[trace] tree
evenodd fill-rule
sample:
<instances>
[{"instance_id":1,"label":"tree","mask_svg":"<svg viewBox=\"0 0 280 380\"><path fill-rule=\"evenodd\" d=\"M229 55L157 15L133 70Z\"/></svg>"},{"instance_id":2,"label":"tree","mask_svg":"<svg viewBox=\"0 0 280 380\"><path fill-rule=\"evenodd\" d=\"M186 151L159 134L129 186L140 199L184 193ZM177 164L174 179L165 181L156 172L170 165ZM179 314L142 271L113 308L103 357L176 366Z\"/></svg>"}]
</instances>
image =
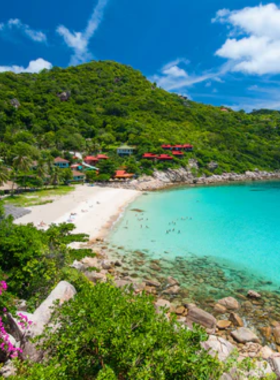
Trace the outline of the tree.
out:
<instances>
[{"instance_id":1,"label":"tree","mask_svg":"<svg viewBox=\"0 0 280 380\"><path fill-rule=\"evenodd\" d=\"M3 163L0 162L0 186L3 186L9 179L9 173L7 167L4 166Z\"/></svg>"},{"instance_id":2,"label":"tree","mask_svg":"<svg viewBox=\"0 0 280 380\"><path fill-rule=\"evenodd\" d=\"M52 169L50 177L50 184L54 185L55 186L59 185L60 181L61 183L62 175L62 169L59 168L55 166Z\"/></svg>"},{"instance_id":3,"label":"tree","mask_svg":"<svg viewBox=\"0 0 280 380\"><path fill-rule=\"evenodd\" d=\"M48 168L46 160L45 160L41 158L37 162L36 172L38 177L43 181L46 179L46 175L48 174Z\"/></svg>"},{"instance_id":4,"label":"tree","mask_svg":"<svg viewBox=\"0 0 280 380\"><path fill-rule=\"evenodd\" d=\"M100 174L106 174L112 176L114 175L117 169L117 166L115 162L111 160L101 160L103 161L99 161L98 166Z\"/></svg>"},{"instance_id":5,"label":"tree","mask_svg":"<svg viewBox=\"0 0 280 380\"><path fill-rule=\"evenodd\" d=\"M73 173L71 169L69 168L65 168L67 169L62 169L61 172L61 179L65 184L69 184L69 181L70 183L72 179L73 181Z\"/></svg>"}]
</instances>

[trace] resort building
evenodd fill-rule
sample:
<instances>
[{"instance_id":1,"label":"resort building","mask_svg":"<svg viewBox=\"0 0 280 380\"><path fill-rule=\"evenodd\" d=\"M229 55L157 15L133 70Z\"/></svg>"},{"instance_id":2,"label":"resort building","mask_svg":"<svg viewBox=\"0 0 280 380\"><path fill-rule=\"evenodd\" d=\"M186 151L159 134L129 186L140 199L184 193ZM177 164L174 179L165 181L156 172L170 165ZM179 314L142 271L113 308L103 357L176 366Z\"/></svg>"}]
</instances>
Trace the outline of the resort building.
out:
<instances>
[{"instance_id":1,"label":"resort building","mask_svg":"<svg viewBox=\"0 0 280 380\"><path fill-rule=\"evenodd\" d=\"M172 151L172 155L178 158L182 158L184 155L185 154L181 151Z\"/></svg>"},{"instance_id":2,"label":"resort building","mask_svg":"<svg viewBox=\"0 0 280 380\"><path fill-rule=\"evenodd\" d=\"M173 157L167 154L162 154L158 155L157 159L161 161L170 161L174 159Z\"/></svg>"},{"instance_id":3,"label":"resort building","mask_svg":"<svg viewBox=\"0 0 280 380\"><path fill-rule=\"evenodd\" d=\"M116 179L121 179L126 180L130 179L134 177L134 174L130 173L127 173L126 170L117 170L114 177Z\"/></svg>"},{"instance_id":4,"label":"resort building","mask_svg":"<svg viewBox=\"0 0 280 380\"><path fill-rule=\"evenodd\" d=\"M134 153L135 149L136 148L127 145L123 145L118 148L117 149L117 154L121 156L133 155L132 154Z\"/></svg>"},{"instance_id":5,"label":"resort building","mask_svg":"<svg viewBox=\"0 0 280 380\"><path fill-rule=\"evenodd\" d=\"M86 175L83 173L79 171L74 170L72 171L73 175L73 180L71 181L78 182L84 182L85 180Z\"/></svg>"},{"instance_id":6,"label":"resort building","mask_svg":"<svg viewBox=\"0 0 280 380\"><path fill-rule=\"evenodd\" d=\"M92 165L96 164L99 160L97 157L92 156L88 156L84 158L84 162L87 164Z\"/></svg>"},{"instance_id":7,"label":"resort building","mask_svg":"<svg viewBox=\"0 0 280 380\"><path fill-rule=\"evenodd\" d=\"M148 159L154 161L159 157L155 154L151 153L146 153L142 155L143 160L144 159Z\"/></svg>"},{"instance_id":8,"label":"resort building","mask_svg":"<svg viewBox=\"0 0 280 380\"><path fill-rule=\"evenodd\" d=\"M71 170L75 170L82 171L83 169L83 165L78 163L74 164L71 165Z\"/></svg>"},{"instance_id":9,"label":"resort building","mask_svg":"<svg viewBox=\"0 0 280 380\"><path fill-rule=\"evenodd\" d=\"M54 160L54 165L60 168L69 168L69 161L60 157L56 157Z\"/></svg>"},{"instance_id":10,"label":"resort building","mask_svg":"<svg viewBox=\"0 0 280 380\"><path fill-rule=\"evenodd\" d=\"M103 154L99 154L96 156L97 160L108 160L109 158L109 157Z\"/></svg>"},{"instance_id":11,"label":"resort building","mask_svg":"<svg viewBox=\"0 0 280 380\"><path fill-rule=\"evenodd\" d=\"M177 151L193 151L193 145L189 144L185 144L181 145L161 145L162 149L166 150Z\"/></svg>"}]
</instances>

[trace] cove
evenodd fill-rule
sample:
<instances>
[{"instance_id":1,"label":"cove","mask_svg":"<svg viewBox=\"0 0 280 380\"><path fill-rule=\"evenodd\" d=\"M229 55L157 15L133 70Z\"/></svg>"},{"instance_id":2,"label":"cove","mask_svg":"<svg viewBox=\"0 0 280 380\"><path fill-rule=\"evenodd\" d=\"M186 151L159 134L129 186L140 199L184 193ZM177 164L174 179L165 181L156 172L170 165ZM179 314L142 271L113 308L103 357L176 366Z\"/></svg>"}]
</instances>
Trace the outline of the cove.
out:
<instances>
[{"instance_id":1,"label":"cove","mask_svg":"<svg viewBox=\"0 0 280 380\"><path fill-rule=\"evenodd\" d=\"M279 291L280 283L280 182L249 183L219 186L187 188L183 187L166 191L160 191L141 196L127 208L122 218L116 223L109 237L111 247L121 247L124 253L139 251L144 252L148 258L165 260L171 263L180 260L203 260L205 271L209 270L209 276L212 268L220 265L229 278L236 283L235 288L242 284L242 276Z\"/></svg>"}]
</instances>

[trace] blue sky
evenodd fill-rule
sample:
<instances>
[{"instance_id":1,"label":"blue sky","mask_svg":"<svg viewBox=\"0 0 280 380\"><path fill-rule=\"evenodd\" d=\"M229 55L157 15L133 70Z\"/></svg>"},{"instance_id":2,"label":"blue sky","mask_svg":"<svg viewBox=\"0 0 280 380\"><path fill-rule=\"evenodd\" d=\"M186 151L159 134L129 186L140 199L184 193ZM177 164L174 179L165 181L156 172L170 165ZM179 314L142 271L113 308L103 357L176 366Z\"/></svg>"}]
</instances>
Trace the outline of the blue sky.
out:
<instances>
[{"instance_id":1,"label":"blue sky","mask_svg":"<svg viewBox=\"0 0 280 380\"><path fill-rule=\"evenodd\" d=\"M224 105L249 111L255 108L269 108L280 109L280 4L267 1L243 0L83 0L78 1L50 0L45 4L37 0L11 0L1 4L0 21L0 71L29 72L37 72L46 67L76 65L93 59L102 60L114 60L131 66L142 71L144 75L165 89L189 96L192 100L217 105Z\"/></svg>"}]
</instances>

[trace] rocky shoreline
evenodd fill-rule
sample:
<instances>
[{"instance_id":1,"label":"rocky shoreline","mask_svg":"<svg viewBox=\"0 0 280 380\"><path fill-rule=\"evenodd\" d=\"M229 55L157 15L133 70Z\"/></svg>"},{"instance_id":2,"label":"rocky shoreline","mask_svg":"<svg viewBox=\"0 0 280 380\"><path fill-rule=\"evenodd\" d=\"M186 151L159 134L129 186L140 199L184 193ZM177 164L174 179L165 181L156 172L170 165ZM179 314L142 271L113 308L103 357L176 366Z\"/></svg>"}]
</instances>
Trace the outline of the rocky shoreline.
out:
<instances>
[{"instance_id":1,"label":"rocky shoreline","mask_svg":"<svg viewBox=\"0 0 280 380\"><path fill-rule=\"evenodd\" d=\"M192 160L187 167L176 169L169 169L162 171L155 170L152 176L143 175L137 179L127 182L114 182L105 185L108 187L130 189L144 191L149 191L166 189L181 185L188 185L192 186L199 185L203 185L222 184L243 182L262 181L275 180L280 179L280 171L274 172L260 171L256 168L255 171L247 171L243 174L229 173L224 173L220 175L216 175L208 176L204 175L198 178L193 172L199 169L196 160ZM100 184L98 185L102 186L104 185Z\"/></svg>"}]
</instances>

